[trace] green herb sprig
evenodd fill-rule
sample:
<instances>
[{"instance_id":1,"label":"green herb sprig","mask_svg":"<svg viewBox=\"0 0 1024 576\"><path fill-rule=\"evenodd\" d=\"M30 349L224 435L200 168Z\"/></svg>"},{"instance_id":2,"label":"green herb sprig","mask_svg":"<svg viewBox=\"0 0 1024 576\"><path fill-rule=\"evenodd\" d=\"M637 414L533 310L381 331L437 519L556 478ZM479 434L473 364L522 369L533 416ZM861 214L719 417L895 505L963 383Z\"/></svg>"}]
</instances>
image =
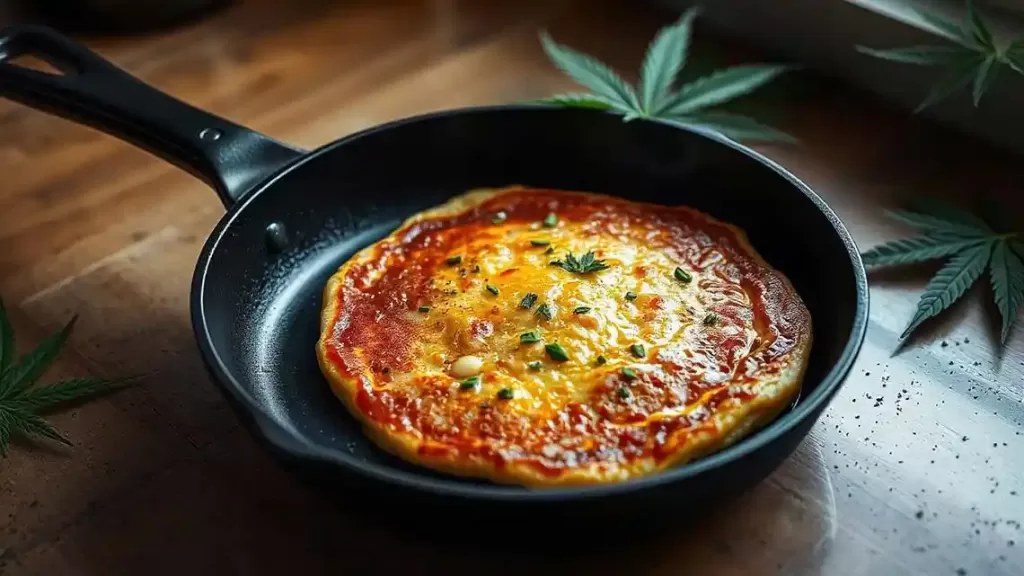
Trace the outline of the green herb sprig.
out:
<instances>
[{"instance_id":1,"label":"green herb sprig","mask_svg":"<svg viewBox=\"0 0 1024 576\"><path fill-rule=\"evenodd\" d=\"M916 15L930 28L956 43L952 46L929 45L880 50L858 45L857 50L867 55L899 63L923 66L942 66L945 70L944 75L935 83L926 97L916 109L915 113L935 104L961 89L971 86L974 107L978 106L986 92L990 89L1001 69L1008 68L1024 75L1024 40L1017 40L1005 46L997 46L991 31L972 0L966 0L966 23L954 22L933 14L916 11Z\"/></svg>"},{"instance_id":2,"label":"green herb sprig","mask_svg":"<svg viewBox=\"0 0 1024 576\"><path fill-rule=\"evenodd\" d=\"M919 301L917 311L899 338L904 339L926 320L939 314L960 298L975 281L988 271L995 301L1002 318L1001 341L1005 343L1015 320L1018 308L1024 300L1024 236L1015 231L1005 230L997 231L985 220L971 214L933 203L916 212L903 211L887 213L888 215L917 229L920 235L885 243L862 253L862 259L867 266L877 267L916 263L943 258L949 259L930 281Z\"/></svg>"},{"instance_id":3,"label":"green herb sprig","mask_svg":"<svg viewBox=\"0 0 1024 576\"><path fill-rule=\"evenodd\" d=\"M726 68L683 85L677 90L673 90L673 85L686 63L692 31L692 25L699 12L695 7L684 13L677 22L660 30L648 48L643 62L639 87L635 88L607 65L590 56L558 44L546 33L542 33L541 38L544 49L554 64L591 93L570 93L542 99L540 103L569 107L606 110L622 114L625 121L641 118L654 118L716 132L734 140L795 142L792 137L750 117L711 109L716 106L748 94L771 81L787 70L785 65L749 65Z\"/></svg>"},{"instance_id":4,"label":"green herb sprig","mask_svg":"<svg viewBox=\"0 0 1024 576\"><path fill-rule=\"evenodd\" d=\"M577 258L572 252L567 252L564 259L552 261L551 265L558 266L570 272L583 275L604 270L609 268L604 259L597 259L594 251L589 251L582 256Z\"/></svg>"},{"instance_id":5,"label":"green herb sprig","mask_svg":"<svg viewBox=\"0 0 1024 576\"><path fill-rule=\"evenodd\" d=\"M41 415L115 390L124 386L128 380L70 379L46 385L35 385L63 350L76 322L76 318L72 318L61 330L45 339L37 348L15 360L15 335L2 300L0 300L0 456L7 456L12 438L35 440L50 440L69 446L73 444Z\"/></svg>"}]
</instances>

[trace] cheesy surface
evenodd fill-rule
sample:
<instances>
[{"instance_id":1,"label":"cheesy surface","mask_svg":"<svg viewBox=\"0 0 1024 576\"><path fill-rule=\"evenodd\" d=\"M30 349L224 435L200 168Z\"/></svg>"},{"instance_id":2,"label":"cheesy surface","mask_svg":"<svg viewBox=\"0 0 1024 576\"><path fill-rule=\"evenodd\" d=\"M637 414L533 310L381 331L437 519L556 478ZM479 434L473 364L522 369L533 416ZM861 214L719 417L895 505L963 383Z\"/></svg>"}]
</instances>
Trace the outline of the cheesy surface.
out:
<instances>
[{"instance_id":1,"label":"cheesy surface","mask_svg":"<svg viewBox=\"0 0 1024 576\"><path fill-rule=\"evenodd\" d=\"M725 447L771 420L789 405L798 392L812 342L810 314L789 282L756 254L742 231L690 208L657 206L589 193L513 188L473 191L407 220L395 233L356 254L333 275L325 288L318 359L334 391L379 446L409 461L454 474L537 487L618 482L653 473Z\"/></svg>"}]
</instances>

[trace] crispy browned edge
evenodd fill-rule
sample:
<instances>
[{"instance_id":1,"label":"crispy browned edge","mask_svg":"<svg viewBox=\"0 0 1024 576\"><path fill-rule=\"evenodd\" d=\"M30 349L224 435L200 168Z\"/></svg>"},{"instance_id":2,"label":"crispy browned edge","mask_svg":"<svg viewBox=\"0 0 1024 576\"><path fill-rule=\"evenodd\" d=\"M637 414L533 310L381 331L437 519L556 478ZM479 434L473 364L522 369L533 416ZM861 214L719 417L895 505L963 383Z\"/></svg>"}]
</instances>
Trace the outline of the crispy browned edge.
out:
<instances>
[{"instance_id":1,"label":"crispy browned edge","mask_svg":"<svg viewBox=\"0 0 1024 576\"><path fill-rule=\"evenodd\" d=\"M601 471L598 464L567 470L555 477L547 476L528 464L511 462L499 468L491 461L478 458L468 459L450 454L424 456L418 452L422 441L413 434L389 430L362 414L355 404L360 382L345 378L327 358L326 338L332 329L337 309L337 294L350 267L372 257L376 243L363 249L340 267L324 287L320 337L317 344L318 361L334 392L352 415L360 421L371 440L382 449L403 459L431 469L459 476L487 479L499 483L520 485L537 488L615 483L658 472L724 449L774 420L788 405L801 386L808 361L813 338L809 313L805 313L805 326L798 332L801 336L777 380L760 384L757 398L725 414L715 414L716 432L691 433L686 442L671 456L657 463L650 457ZM509 186L496 189L478 189L453 198L446 203L419 213L406 220L395 232L402 230L419 221L456 214L474 207L499 194L525 187ZM785 284L790 293L803 303L788 278L768 265L750 243L745 232L737 227L701 213L708 221L724 225L734 232L742 248L761 265L775 273ZM577 192L595 197L606 197L601 194ZM395 238L394 233L384 240Z\"/></svg>"}]
</instances>

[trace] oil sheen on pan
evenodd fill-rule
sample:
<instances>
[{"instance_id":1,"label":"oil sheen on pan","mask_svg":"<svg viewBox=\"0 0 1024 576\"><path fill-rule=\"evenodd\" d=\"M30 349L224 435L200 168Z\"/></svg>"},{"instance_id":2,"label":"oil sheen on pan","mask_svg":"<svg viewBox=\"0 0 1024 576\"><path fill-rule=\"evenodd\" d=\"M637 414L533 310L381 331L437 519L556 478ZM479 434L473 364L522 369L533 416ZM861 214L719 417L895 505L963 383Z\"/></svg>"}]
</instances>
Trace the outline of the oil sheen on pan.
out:
<instances>
[{"instance_id":1,"label":"oil sheen on pan","mask_svg":"<svg viewBox=\"0 0 1024 576\"><path fill-rule=\"evenodd\" d=\"M788 280L759 257L741 230L691 208L661 206L590 193L513 187L472 191L410 218L393 234L356 254L333 275L325 287L318 355L322 371L338 397L380 447L410 462L452 474L538 488L616 483L653 474L725 448L774 419L798 394L812 343L810 313Z\"/></svg>"}]
</instances>

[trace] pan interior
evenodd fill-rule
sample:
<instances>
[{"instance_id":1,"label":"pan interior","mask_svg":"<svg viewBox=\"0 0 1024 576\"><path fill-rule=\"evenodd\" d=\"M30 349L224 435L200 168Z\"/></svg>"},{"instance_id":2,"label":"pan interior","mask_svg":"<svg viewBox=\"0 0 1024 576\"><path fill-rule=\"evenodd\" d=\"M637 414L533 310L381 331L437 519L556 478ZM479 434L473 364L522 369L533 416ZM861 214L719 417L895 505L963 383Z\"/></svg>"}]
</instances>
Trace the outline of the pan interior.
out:
<instances>
[{"instance_id":1,"label":"pan interior","mask_svg":"<svg viewBox=\"0 0 1024 576\"><path fill-rule=\"evenodd\" d=\"M394 230L404 218L472 188L516 184L607 193L631 199L670 204L688 204L744 228L760 254L789 277L811 311L816 339L799 402L819 402L834 379L826 378L836 364L852 361L849 343L866 313L862 279L850 257L853 247L820 200L771 167L738 150L698 134L651 122L622 122L619 118L597 112L542 109L482 109L420 118L360 134L324 148L246 200L214 234L200 264L201 304L210 347L231 379L292 435L339 456L454 483L473 484L477 482L432 473L394 458L373 446L330 390L317 365L314 348L318 335L322 289L329 275L352 254ZM288 245L281 251L268 242L267 227L282 226Z\"/></svg>"}]
</instances>

